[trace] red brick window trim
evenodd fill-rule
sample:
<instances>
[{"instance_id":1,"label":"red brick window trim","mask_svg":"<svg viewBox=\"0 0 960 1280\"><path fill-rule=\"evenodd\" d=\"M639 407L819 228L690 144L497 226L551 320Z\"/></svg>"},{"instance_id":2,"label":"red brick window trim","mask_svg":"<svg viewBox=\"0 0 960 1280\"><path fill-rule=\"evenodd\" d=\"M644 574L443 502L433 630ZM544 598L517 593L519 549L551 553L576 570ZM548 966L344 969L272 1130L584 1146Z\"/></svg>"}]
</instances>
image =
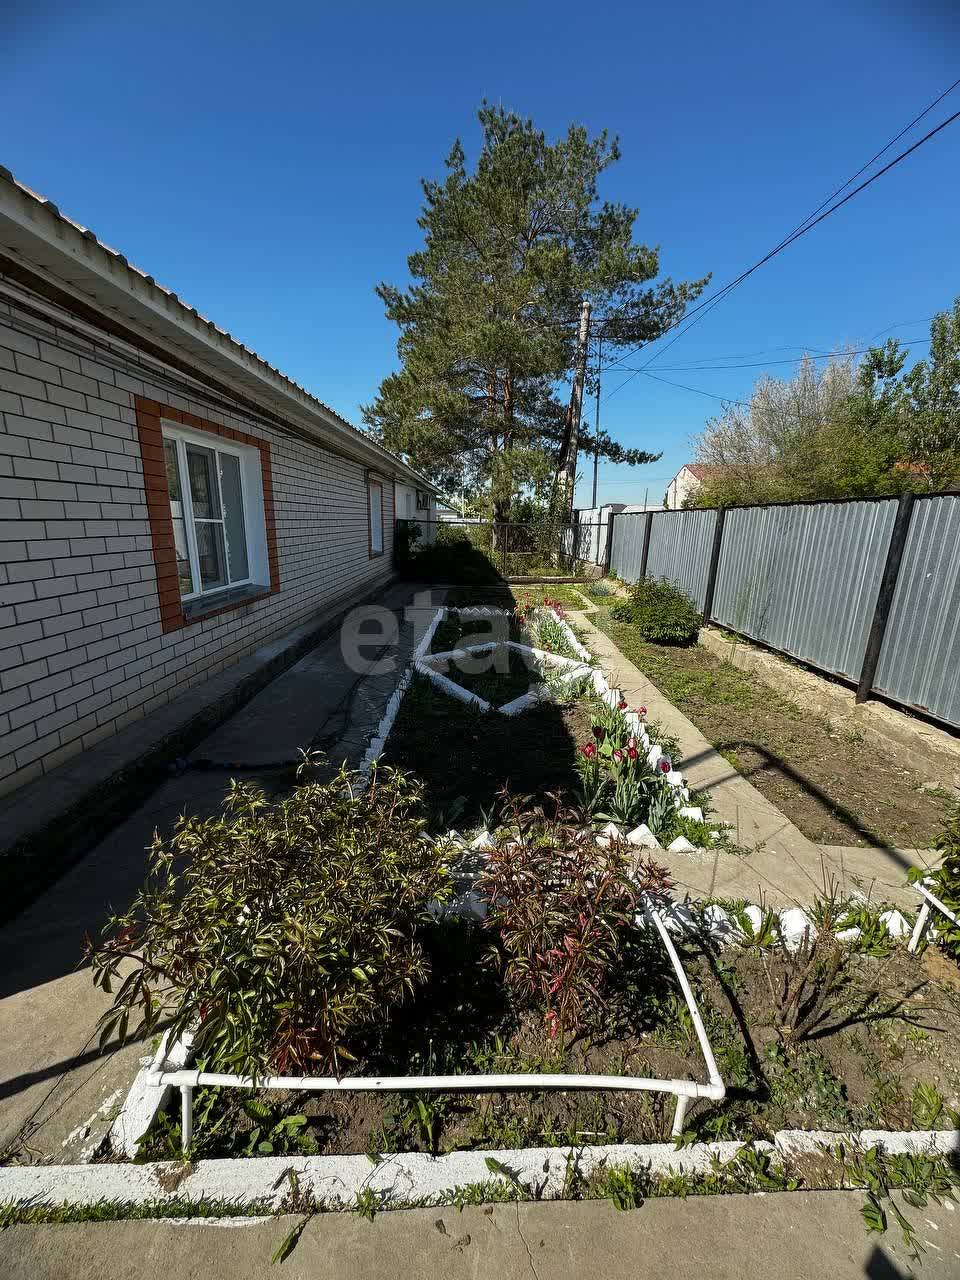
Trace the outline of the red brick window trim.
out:
<instances>
[{"instance_id":1,"label":"red brick window trim","mask_svg":"<svg viewBox=\"0 0 960 1280\"><path fill-rule=\"evenodd\" d=\"M270 444L246 434L149 399L135 397L135 404L146 497L158 586L162 630L166 632L181 629L207 618L234 610L280 590L280 580L272 483ZM162 420L259 450L265 532L270 584L258 592L247 591L239 598L218 604L216 593L192 603L189 618L185 612L179 588L173 525L165 465Z\"/></svg>"}]
</instances>

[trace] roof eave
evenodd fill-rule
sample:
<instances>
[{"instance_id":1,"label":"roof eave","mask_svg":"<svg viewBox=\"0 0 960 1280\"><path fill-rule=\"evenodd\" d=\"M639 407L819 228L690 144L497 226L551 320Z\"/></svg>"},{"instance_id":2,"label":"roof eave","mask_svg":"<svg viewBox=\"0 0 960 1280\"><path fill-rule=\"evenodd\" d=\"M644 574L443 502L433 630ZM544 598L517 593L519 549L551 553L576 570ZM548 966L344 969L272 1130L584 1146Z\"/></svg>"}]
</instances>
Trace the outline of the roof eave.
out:
<instances>
[{"instance_id":1,"label":"roof eave","mask_svg":"<svg viewBox=\"0 0 960 1280\"><path fill-rule=\"evenodd\" d=\"M302 388L146 274L131 266L125 257L102 244L94 235L61 215L57 207L24 188L0 168L0 251L146 338L189 362L198 371L236 388L244 396L264 406L354 461L437 492L436 487L402 460L363 435Z\"/></svg>"}]
</instances>

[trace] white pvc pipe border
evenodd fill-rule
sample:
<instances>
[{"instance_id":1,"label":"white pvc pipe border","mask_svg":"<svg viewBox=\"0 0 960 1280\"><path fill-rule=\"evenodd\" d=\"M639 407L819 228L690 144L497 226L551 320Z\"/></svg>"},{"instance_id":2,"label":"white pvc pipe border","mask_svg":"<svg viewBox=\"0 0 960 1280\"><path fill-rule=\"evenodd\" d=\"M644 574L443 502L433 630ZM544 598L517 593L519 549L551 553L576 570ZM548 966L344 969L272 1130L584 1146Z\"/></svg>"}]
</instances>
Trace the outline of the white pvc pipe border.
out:
<instances>
[{"instance_id":1,"label":"white pvc pipe border","mask_svg":"<svg viewBox=\"0 0 960 1280\"><path fill-rule=\"evenodd\" d=\"M200 1084L242 1088L295 1089L311 1091L380 1091L435 1090L477 1092L508 1088L613 1089L669 1092L678 1098L671 1133L680 1135L689 1099L699 1097L721 1100L726 1094L694 996L657 907L648 899L644 909L657 926L680 983L707 1067L709 1084L680 1080L667 1081L650 1078L579 1075L490 1075L482 1076L352 1078L270 1077L262 1081L230 1074L193 1071L162 1071L165 1064L162 1046L146 1074L151 1088L159 1087L156 1098L166 1086L180 1088L183 1148L188 1150L192 1136L192 1092ZM455 696L489 709L488 703L432 670L426 661L435 631L449 611L447 606L440 606L415 649L412 660L391 697L359 769L365 780L381 754L415 670L427 675ZM624 712L625 720L648 749L652 765L663 754L658 744L652 744L642 720L635 712ZM622 701L622 691L611 688L601 670L592 668L595 692L613 709ZM453 610L463 618L509 617L508 610L479 606ZM574 634L567 621L551 609L573 650L589 663L593 659ZM680 774L673 770L665 779L685 801L690 797ZM534 649L559 665L579 669L584 663ZM532 648L508 641L515 648Z\"/></svg>"},{"instance_id":2,"label":"white pvc pipe border","mask_svg":"<svg viewBox=\"0 0 960 1280\"><path fill-rule=\"evenodd\" d=\"M915 952L918 945L928 928L931 914L931 907L934 907L944 914L955 924L960 926L960 918L938 898L922 883L918 883L915 887L925 900L922 904L908 946L908 951Z\"/></svg>"},{"instance_id":3,"label":"white pvc pipe border","mask_svg":"<svg viewBox=\"0 0 960 1280\"><path fill-rule=\"evenodd\" d=\"M192 1140L192 1113L194 1089L202 1085L211 1087L321 1092L396 1092L417 1091L486 1092L510 1089L533 1091L548 1089L575 1090L646 1091L672 1094L677 1098L672 1129L674 1138L681 1134L689 1100L704 1097L721 1102L726 1091L691 987L655 902L645 893L642 914L655 922L684 996L707 1069L709 1080L706 1084L691 1080L564 1073L542 1073L383 1077L319 1077L269 1076L262 1079L234 1074L187 1070L163 1071L163 1063L156 1060L149 1072L156 1086L178 1088L181 1095L181 1136L183 1153L188 1153Z\"/></svg>"}]
</instances>

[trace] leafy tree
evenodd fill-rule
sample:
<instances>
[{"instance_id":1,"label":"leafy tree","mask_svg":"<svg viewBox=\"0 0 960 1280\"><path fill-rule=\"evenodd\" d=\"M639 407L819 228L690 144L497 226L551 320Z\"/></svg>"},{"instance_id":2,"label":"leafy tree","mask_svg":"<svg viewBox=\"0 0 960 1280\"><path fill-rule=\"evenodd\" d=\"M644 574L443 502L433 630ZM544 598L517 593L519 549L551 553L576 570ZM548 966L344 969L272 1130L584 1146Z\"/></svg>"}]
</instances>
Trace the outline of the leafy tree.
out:
<instances>
[{"instance_id":1,"label":"leafy tree","mask_svg":"<svg viewBox=\"0 0 960 1280\"><path fill-rule=\"evenodd\" d=\"M447 157L445 179L422 182L425 200L419 222L425 245L407 259L412 283L406 290L382 282L376 290L400 332L397 346L402 368L383 380L375 401L364 409L364 418L383 442L451 489L469 488L486 494L496 520L504 519L513 495L525 490L545 495L570 443L569 421L558 391L574 367L578 312L584 298L601 314L606 349L653 339L683 314L687 301L697 296L707 281L646 287L659 273L658 251L633 242L634 208L597 200L599 176L619 158L618 143L603 133L593 139L578 125L553 144L528 120L484 102L478 114L484 141L471 173L459 139ZM636 465L661 456L626 449L602 434L598 447L603 457ZM585 447L596 443L584 432Z\"/></svg>"},{"instance_id":2,"label":"leafy tree","mask_svg":"<svg viewBox=\"0 0 960 1280\"><path fill-rule=\"evenodd\" d=\"M765 376L758 382L747 408L733 407L709 422L696 442L697 461L716 467L692 502L701 506L838 497L876 496L912 490L936 490L960 485L960 297L951 312L940 312L931 323L930 359L919 361L905 374L907 352L894 339L868 352L857 367L850 356L834 360L821 369L805 357L794 378L786 382Z\"/></svg>"}]
</instances>

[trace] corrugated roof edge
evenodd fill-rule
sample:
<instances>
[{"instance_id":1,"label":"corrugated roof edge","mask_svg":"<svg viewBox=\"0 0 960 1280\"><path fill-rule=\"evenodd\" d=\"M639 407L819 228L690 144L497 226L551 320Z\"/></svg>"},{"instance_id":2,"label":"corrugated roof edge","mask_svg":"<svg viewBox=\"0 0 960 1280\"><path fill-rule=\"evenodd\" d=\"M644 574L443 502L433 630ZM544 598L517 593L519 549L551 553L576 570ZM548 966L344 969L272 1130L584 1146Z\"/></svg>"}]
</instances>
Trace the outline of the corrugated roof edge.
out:
<instances>
[{"instance_id":1,"label":"corrugated roof edge","mask_svg":"<svg viewBox=\"0 0 960 1280\"><path fill-rule=\"evenodd\" d=\"M366 448L376 452L433 492L439 492L435 484L367 434L354 426L333 409L248 347L187 303L172 290L158 283L155 278L133 264L120 252L99 239L93 231L63 214L57 205L22 182L5 166L0 165L0 178L8 183L19 193L53 216L60 225L67 228L137 277L166 301L174 303L180 312L205 326L259 368L262 376L281 384L288 394L293 393L309 408L319 411L351 435Z\"/></svg>"}]
</instances>

